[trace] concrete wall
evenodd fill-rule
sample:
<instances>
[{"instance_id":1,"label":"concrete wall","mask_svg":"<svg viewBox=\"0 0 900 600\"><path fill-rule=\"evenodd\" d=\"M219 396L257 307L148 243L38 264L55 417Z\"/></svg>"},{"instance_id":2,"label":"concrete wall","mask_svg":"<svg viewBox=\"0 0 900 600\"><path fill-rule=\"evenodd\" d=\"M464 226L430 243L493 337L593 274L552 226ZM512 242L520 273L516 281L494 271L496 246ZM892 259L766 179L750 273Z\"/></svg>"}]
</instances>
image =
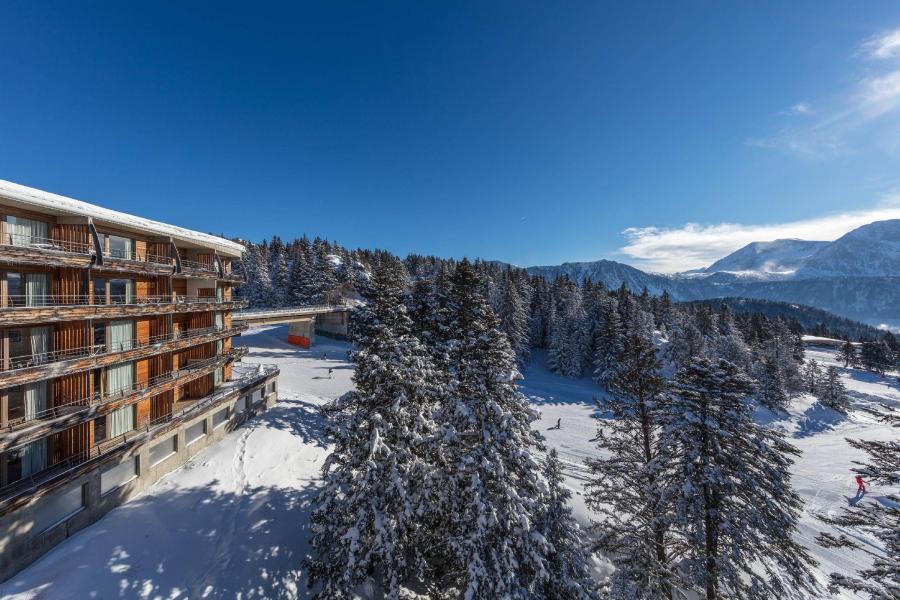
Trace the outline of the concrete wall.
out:
<instances>
[{"instance_id":1,"label":"concrete wall","mask_svg":"<svg viewBox=\"0 0 900 600\"><path fill-rule=\"evenodd\" d=\"M139 445L99 463L89 470L0 518L0 581L5 581L71 535L95 522L112 509L137 495L155 483L163 476L181 466L203 449L219 441L251 417L273 406L277 401L277 379L274 375L264 381L240 390L173 427L160 429ZM101 495L101 479L103 473L120 465L123 461L137 458L137 475L126 483ZM48 526L35 522L48 514L48 509L59 504L73 487L81 487L81 507ZM150 448L173 435L177 437L175 452L157 464L150 465ZM206 434L190 444L186 443L185 432L200 421L205 422ZM228 409L228 419L217 427L213 423L214 415L224 409ZM235 412L235 405L248 395L247 409L239 414Z\"/></svg>"},{"instance_id":2,"label":"concrete wall","mask_svg":"<svg viewBox=\"0 0 900 600\"><path fill-rule=\"evenodd\" d=\"M341 312L325 313L317 316L315 322L315 331L320 334L337 339L346 339L348 334L349 312L345 311L339 311Z\"/></svg>"},{"instance_id":3,"label":"concrete wall","mask_svg":"<svg viewBox=\"0 0 900 600\"><path fill-rule=\"evenodd\" d=\"M318 318L315 316L294 321L289 323L288 342L295 345L308 348L315 342L315 335L316 329L315 324Z\"/></svg>"}]
</instances>

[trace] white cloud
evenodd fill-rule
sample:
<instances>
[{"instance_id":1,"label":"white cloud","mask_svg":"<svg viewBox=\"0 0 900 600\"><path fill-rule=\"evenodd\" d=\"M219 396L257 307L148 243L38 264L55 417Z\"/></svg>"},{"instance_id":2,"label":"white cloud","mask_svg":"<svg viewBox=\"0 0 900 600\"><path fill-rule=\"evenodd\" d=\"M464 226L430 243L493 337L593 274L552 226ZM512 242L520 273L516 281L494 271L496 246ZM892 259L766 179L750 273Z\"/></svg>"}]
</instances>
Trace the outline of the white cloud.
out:
<instances>
[{"instance_id":1,"label":"white cloud","mask_svg":"<svg viewBox=\"0 0 900 600\"><path fill-rule=\"evenodd\" d=\"M867 210L833 214L805 220L775 224L749 225L734 223L706 224L689 223L677 228L637 227L626 229L623 233L628 242L619 251L629 257L635 266L657 272L672 273L705 267L719 259L751 242L791 238L811 240L833 240L858 227L879 220L900 218L900 195L894 195L886 198L879 206Z\"/></svg>"},{"instance_id":2,"label":"white cloud","mask_svg":"<svg viewBox=\"0 0 900 600\"><path fill-rule=\"evenodd\" d=\"M862 54L870 59L879 60L889 59L900 56L900 28L899 28L870 37L862 43L860 49Z\"/></svg>"},{"instance_id":3,"label":"white cloud","mask_svg":"<svg viewBox=\"0 0 900 600\"><path fill-rule=\"evenodd\" d=\"M813 121L795 121L770 135L746 140L748 146L779 151L809 160L818 160L846 154L865 146L886 147L890 145L883 143L886 136L893 136L893 130L886 134L887 128L864 127L868 124L900 112L900 70L895 59L900 59L900 28L867 39L859 47L855 55L882 62L877 64L872 63L855 75L856 83L849 89L845 89L830 98L816 103L817 109L813 114L810 102L798 102L780 114L789 118L809 118L815 114L818 118Z\"/></svg>"}]
</instances>

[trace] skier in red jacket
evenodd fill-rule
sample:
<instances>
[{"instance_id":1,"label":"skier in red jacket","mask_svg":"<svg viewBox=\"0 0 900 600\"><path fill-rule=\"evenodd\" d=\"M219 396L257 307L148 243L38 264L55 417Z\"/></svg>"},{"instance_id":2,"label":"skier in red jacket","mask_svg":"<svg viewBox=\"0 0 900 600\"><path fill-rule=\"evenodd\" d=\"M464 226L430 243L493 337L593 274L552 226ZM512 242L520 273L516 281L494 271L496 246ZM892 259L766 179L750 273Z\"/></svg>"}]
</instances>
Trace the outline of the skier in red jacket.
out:
<instances>
[{"instance_id":1,"label":"skier in red jacket","mask_svg":"<svg viewBox=\"0 0 900 600\"><path fill-rule=\"evenodd\" d=\"M866 492L866 488L865 483L861 475L857 474L855 478L856 482L858 486L858 490L856 491L864 493Z\"/></svg>"}]
</instances>

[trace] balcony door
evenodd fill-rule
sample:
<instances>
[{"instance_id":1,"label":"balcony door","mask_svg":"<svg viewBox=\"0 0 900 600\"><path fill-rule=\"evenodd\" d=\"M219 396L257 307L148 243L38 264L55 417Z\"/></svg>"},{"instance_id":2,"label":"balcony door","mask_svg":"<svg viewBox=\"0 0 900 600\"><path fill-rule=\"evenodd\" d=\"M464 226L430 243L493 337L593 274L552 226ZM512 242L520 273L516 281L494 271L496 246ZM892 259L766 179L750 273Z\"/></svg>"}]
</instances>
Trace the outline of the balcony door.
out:
<instances>
[{"instance_id":1,"label":"balcony door","mask_svg":"<svg viewBox=\"0 0 900 600\"><path fill-rule=\"evenodd\" d=\"M49 224L44 222L25 218L15 217L7 217L10 245L26 247L33 246L51 245Z\"/></svg>"}]
</instances>

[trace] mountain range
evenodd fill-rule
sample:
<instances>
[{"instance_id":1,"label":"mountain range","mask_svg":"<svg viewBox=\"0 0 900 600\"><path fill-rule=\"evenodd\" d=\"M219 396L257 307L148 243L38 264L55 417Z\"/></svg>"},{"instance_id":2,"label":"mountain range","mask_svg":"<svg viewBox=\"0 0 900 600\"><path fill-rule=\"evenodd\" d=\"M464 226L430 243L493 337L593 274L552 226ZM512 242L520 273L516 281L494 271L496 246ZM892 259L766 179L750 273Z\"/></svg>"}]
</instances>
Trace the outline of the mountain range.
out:
<instances>
[{"instance_id":1,"label":"mountain range","mask_svg":"<svg viewBox=\"0 0 900 600\"><path fill-rule=\"evenodd\" d=\"M845 317L876 325L900 326L900 219L873 222L856 229L833 241L812 241L789 239L750 243L704 269L671 275L649 273L619 262L604 260L529 267L528 272L551 278L564 275L577 282L586 278L603 283L611 289L624 283L632 290L647 288L650 293L659 294L667 290L674 300L685 301L727 297L741 297L799 303L823 309Z\"/></svg>"}]
</instances>

